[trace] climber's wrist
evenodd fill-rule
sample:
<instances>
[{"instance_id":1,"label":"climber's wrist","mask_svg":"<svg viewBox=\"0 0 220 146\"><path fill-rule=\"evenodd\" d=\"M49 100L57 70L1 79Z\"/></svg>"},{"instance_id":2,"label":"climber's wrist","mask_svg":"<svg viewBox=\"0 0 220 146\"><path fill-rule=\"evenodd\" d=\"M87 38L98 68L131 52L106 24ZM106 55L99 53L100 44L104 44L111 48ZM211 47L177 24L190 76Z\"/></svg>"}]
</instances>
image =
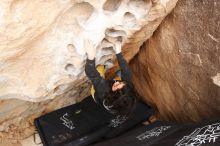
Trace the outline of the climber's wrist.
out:
<instances>
[{"instance_id":1,"label":"climber's wrist","mask_svg":"<svg viewBox=\"0 0 220 146\"><path fill-rule=\"evenodd\" d=\"M90 60L94 60L95 59L95 55L87 54L87 58Z\"/></svg>"},{"instance_id":2,"label":"climber's wrist","mask_svg":"<svg viewBox=\"0 0 220 146\"><path fill-rule=\"evenodd\" d=\"M115 53L117 54L121 53L121 44L116 44L115 47Z\"/></svg>"}]
</instances>

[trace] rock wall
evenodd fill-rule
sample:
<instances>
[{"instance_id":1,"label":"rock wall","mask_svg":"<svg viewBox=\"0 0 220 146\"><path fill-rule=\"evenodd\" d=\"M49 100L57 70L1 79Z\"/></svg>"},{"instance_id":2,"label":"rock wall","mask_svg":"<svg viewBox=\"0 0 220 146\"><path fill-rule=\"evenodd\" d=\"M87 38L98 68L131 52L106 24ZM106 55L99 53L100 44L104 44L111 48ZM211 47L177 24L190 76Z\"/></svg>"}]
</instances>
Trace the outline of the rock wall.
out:
<instances>
[{"instance_id":1,"label":"rock wall","mask_svg":"<svg viewBox=\"0 0 220 146\"><path fill-rule=\"evenodd\" d=\"M97 55L97 63L103 63L110 67L115 64L115 68L110 69L108 75L117 68L116 61L110 62L110 58L114 58L111 41L122 35L124 45L122 50L125 57L130 63L133 73L135 88L145 101L155 107L158 111L158 116L163 119L175 121L197 121L212 118L219 117L220 111L220 52L219 48L220 4L219 0L179 1L173 12L160 24L163 19L176 5L177 0L120 0L92 1L70 0L63 1L59 0L38 1L32 2L25 0L2 0L0 4L1 11L0 16L0 135L0 144L12 143L31 135L34 131L33 119L43 114L79 101L89 93L90 84L84 74L84 65L86 57L84 49L84 40L87 38L91 39L99 45Z\"/></svg>"},{"instance_id":2,"label":"rock wall","mask_svg":"<svg viewBox=\"0 0 220 146\"><path fill-rule=\"evenodd\" d=\"M97 63L105 64L109 67L113 66L114 62L109 61L114 57L112 46L117 37L121 35L123 42L123 52L129 61L138 51L142 43L151 36L156 29L167 14L175 7L177 0L91 0L50 0L44 1L40 0L36 1L22 0L1 0L0 3L0 142L12 142L30 135L34 132L33 119L37 116L69 104L72 104L89 94L89 84L84 72L84 67L86 56L84 48L84 41L88 38L98 45L98 50L96 58Z\"/></svg>"},{"instance_id":3,"label":"rock wall","mask_svg":"<svg viewBox=\"0 0 220 146\"><path fill-rule=\"evenodd\" d=\"M168 120L179 121L197 121L205 119L216 118L220 116L220 43L220 0L204 0L200 1L188 0L184 0L178 2L174 10L171 14L167 16L160 26L149 40L145 42L137 56L130 62L133 69L135 86L138 92L143 96L145 101L151 103L159 112L161 117Z\"/></svg>"},{"instance_id":4,"label":"rock wall","mask_svg":"<svg viewBox=\"0 0 220 146\"><path fill-rule=\"evenodd\" d=\"M135 48L136 52L143 41L150 37L163 18L169 13L176 4L177 0L102 0L104 1L60 0L36 1L34 2L26 0L5 0L0 2L1 15L0 16L0 99L6 99L13 98L36 102L51 99L65 92L70 90L71 86L75 81L84 77L84 66L86 55L84 48L84 43L85 39L89 39L99 46L96 58L97 63L103 63L110 67L112 63L108 61L113 57L112 43L118 36L122 36L124 44L132 43L132 47L125 48L128 50ZM147 23L151 26L148 32L143 31L144 35L137 38L134 34L140 31ZM157 23L152 25L151 22L157 19L161 19Z\"/></svg>"}]
</instances>

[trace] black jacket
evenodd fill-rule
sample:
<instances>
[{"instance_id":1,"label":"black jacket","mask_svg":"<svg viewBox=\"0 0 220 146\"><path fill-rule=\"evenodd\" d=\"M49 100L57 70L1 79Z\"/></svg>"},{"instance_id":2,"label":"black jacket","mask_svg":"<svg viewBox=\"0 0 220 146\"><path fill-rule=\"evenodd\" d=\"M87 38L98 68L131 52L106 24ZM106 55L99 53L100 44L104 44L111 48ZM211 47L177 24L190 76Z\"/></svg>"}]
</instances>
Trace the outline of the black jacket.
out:
<instances>
[{"instance_id":1,"label":"black jacket","mask_svg":"<svg viewBox=\"0 0 220 146\"><path fill-rule=\"evenodd\" d=\"M85 72L87 76L91 81L94 87L95 91L95 97L94 97L97 102L102 105L103 103L104 98L105 94L111 91L111 87L109 85L112 80L107 80L101 77L101 76L97 70L96 69L95 60L96 59L92 60L87 59L85 68ZM116 55L120 68L121 68L121 75L122 81L125 81L128 85L132 86L132 74L128 64L121 53L117 54Z\"/></svg>"}]
</instances>

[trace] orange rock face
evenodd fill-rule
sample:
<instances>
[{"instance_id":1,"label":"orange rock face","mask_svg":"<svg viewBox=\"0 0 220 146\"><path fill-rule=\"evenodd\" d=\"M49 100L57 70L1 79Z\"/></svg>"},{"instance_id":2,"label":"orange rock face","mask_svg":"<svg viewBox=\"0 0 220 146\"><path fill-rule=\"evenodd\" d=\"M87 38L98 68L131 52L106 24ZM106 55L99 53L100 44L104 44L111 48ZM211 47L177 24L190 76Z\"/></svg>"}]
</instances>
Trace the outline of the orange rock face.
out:
<instances>
[{"instance_id":1,"label":"orange rock face","mask_svg":"<svg viewBox=\"0 0 220 146\"><path fill-rule=\"evenodd\" d=\"M151 38L143 45L138 54L131 62L134 75L134 83L137 90L144 98L144 100L152 105L158 110L161 117L167 120L180 121L196 121L219 117L220 113L220 66L220 16L220 2L216 0L211 1L205 0L203 2L199 1L188 0L186 1L179 1L173 12L168 16L166 18Z\"/></svg>"}]
</instances>

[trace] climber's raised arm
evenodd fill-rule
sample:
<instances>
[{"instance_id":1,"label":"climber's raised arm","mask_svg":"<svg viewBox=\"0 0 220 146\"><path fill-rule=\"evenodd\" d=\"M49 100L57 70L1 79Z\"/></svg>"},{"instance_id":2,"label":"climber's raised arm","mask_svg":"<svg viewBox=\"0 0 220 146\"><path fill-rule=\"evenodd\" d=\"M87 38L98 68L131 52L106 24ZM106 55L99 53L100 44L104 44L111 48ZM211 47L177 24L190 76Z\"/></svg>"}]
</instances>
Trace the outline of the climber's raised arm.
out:
<instances>
[{"instance_id":1,"label":"climber's raised arm","mask_svg":"<svg viewBox=\"0 0 220 146\"><path fill-rule=\"evenodd\" d=\"M95 63L96 50L96 46L89 40L88 39L85 43L85 49L88 57L86 61L85 70L85 72L87 76L91 81L94 87L95 92L95 96L93 95L96 102L102 104L105 92L107 91L105 90L109 90L108 84L107 84L105 79L101 76L99 72L97 71Z\"/></svg>"},{"instance_id":2,"label":"climber's raised arm","mask_svg":"<svg viewBox=\"0 0 220 146\"><path fill-rule=\"evenodd\" d=\"M130 85L132 85L132 73L130 68L128 64L124 58L121 52L121 42L117 41L114 46L116 55L119 65L121 69L121 75L122 81L124 81Z\"/></svg>"},{"instance_id":3,"label":"climber's raised arm","mask_svg":"<svg viewBox=\"0 0 220 146\"><path fill-rule=\"evenodd\" d=\"M96 69L95 60L96 52L96 48L94 44L89 40L86 40L85 43L85 50L87 54L87 58L88 57L86 61L85 70L85 72L87 76L91 81L94 86L96 86L102 79L102 78L99 73Z\"/></svg>"}]
</instances>

